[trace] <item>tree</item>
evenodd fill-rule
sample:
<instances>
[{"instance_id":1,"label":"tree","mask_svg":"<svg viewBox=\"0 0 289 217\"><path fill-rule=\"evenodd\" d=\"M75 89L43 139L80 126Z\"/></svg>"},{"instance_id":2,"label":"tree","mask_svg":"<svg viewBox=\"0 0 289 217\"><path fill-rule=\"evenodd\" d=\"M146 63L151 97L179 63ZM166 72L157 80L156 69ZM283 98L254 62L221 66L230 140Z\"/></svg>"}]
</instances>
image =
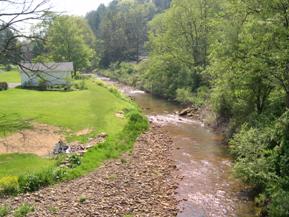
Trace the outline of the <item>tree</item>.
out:
<instances>
[{"instance_id":1,"label":"tree","mask_svg":"<svg viewBox=\"0 0 289 217\"><path fill-rule=\"evenodd\" d=\"M48 50L48 54L51 56L54 61L66 61L73 62L74 66L75 72L79 70L85 69L91 65L91 61L94 55L95 38L91 30L87 24L82 18L71 16L60 16L55 18L50 26L49 26L47 34L47 41L46 46Z\"/></svg>"},{"instance_id":2,"label":"tree","mask_svg":"<svg viewBox=\"0 0 289 217\"><path fill-rule=\"evenodd\" d=\"M208 59L209 41L212 34L210 23L220 9L218 5L215 1L209 0L204 1L200 0L181 0L172 2L170 8L163 13L156 16L149 24L149 41L148 46L150 50L150 58L144 70L144 83L152 83L148 84L158 89L153 90L159 92L163 92L165 96L173 99L177 98L178 89L186 89L187 92L196 92L199 87L208 82L202 75L208 65Z\"/></svg>"},{"instance_id":3,"label":"tree","mask_svg":"<svg viewBox=\"0 0 289 217\"><path fill-rule=\"evenodd\" d=\"M0 64L9 64L14 62L15 61L15 57L17 57L18 63L19 59L18 54L21 50L20 49L20 45L18 41L14 36L13 32L9 29L7 27L7 29L0 31L0 50L2 51L0 54Z\"/></svg>"},{"instance_id":4,"label":"tree","mask_svg":"<svg viewBox=\"0 0 289 217\"><path fill-rule=\"evenodd\" d=\"M92 11L86 14L85 18L87 19L88 23L93 31L95 35L99 37L100 35L100 29L99 31L100 24L106 13L106 8L104 4L101 4L97 9L96 11Z\"/></svg>"},{"instance_id":5,"label":"tree","mask_svg":"<svg viewBox=\"0 0 289 217\"><path fill-rule=\"evenodd\" d=\"M101 41L100 45L102 52L102 57L101 64L107 67L110 63L118 61L128 61L132 60L139 61L141 54L144 53L144 45L147 38L147 22L152 18L155 11L154 5L151 3L143 3L141 4L135 1L112 1L108 7L101 5L98 9L87 14L86 19L95 33Z\"/></svg>"}]
</instances>

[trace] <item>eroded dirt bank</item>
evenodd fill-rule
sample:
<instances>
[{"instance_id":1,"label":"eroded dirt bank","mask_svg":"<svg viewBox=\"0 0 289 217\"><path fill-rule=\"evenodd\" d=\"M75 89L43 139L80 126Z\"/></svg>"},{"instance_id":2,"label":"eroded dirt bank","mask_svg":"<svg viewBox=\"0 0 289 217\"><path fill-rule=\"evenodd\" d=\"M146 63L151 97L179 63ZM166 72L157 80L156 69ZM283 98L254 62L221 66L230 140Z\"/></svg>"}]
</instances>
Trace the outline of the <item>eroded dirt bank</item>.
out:
<instances>
[{"instance_id":1,"label":"eroded dirt bank","mask_svg":"<svg viewBox=\"0 0 289 217\"><path fill-rule=\"evenodd\" d=\"M7 153L32 153L41 156L45 156L49 155L52 151L56 143L57 143L61 140L64 140L64 136L61 129L54 126L43 124L37 123L33 123L32 129L25 129L3 138L0 138L0 154Z\"/></svg>"},{"instance_id":2,"label":"eroded dirt bank","mask_svg":"<svg viewBox=\"0 0 289 217\"><path fill-rule=\"evenodd\" d=\"M114 216L160 216L165 217L176 216L177 212L177 201L173 197L176 187L175 164L171 159L172 141L163 129L158 126L152 125L150 130L139 138L131 154L127 154L117 160L113 160L106 163L96 171L85 177L44 189L38 192L0 201L1 204L6 204L14 208L25 202L34 206L36 211L29 216L65 216L69 217L74 216L105 216L109 217Z\"/></svg>"}]
</instances>

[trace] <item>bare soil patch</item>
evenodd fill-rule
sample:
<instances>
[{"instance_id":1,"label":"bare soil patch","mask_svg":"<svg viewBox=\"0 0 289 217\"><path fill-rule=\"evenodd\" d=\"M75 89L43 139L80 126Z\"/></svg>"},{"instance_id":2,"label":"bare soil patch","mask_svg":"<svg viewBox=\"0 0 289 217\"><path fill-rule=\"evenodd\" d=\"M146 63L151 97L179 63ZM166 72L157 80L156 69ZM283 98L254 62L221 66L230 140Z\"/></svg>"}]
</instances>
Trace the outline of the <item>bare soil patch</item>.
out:
<instances>
[{"instance_id":1,"label":"bare soil patch","mask_svg":"<svg viewBox=\"0 0 289 217\"><path fill-rule=\"evenodd\" d=\"M32 129L26 129L19 132L13 134L4 138L0 138L0 153L32 153L41 156L47 155L51 153L56 143L60 140L64 140L64 136L62 134L61 129L56 127L38 123L34 123Z\"/></svg>"},{"instance_id":2,"label":"bare soil patch","mask_svg":"<svg viewBox=\"0 0 289 217\"><path fill-rule=\"evenodd\" d=\"M176 186L177 188L175 173L175 164L171 157L172 150L173 146L172 141L166 133L159 127L153 126L150 131L141 136L138 140L131 154L126 154L120 159L108 161L96 171L82 178L43 189L38 192L22 195L16 198L4 199L0 200L0 204L6 204L14 208L25 202L30 204L35 207L35 212L28 216L57 216L68 217L75 216L79 217L90 216L112 217L113 216L122 217L127 215L137 217L169 217L176 216L177 212L177 202L174 197Z\"/></svg>"},{"instance_id":3,"label":"bare soil patch","mask_svg":"<svg viewBox=\"0 0 289 217\"><path fill-rule=\"evenodd\" d=\"M89 134L93 132L93 129L87 128L82 130L81 130L76 133L76 136L84 136Z\"/></svg>"}]
</instances>

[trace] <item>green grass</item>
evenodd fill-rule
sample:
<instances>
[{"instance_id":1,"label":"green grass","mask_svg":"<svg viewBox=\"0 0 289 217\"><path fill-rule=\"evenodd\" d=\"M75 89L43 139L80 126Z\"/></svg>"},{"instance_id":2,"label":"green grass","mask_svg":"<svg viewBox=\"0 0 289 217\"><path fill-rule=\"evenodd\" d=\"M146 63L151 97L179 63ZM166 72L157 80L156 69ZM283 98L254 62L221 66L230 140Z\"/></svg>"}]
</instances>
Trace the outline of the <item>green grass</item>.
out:
<instances>
[{"instance_id":1,"label":"green grass","mask_svg":"<svg viewBox=\"0 0 289 217\"><path fill-rule=\"evenodd\" d=\"M65 179L72 179L83 175L93 170L102 164L102 162L108 159L115 158L119 157L122 153L129 151L133 148L133 145L139 135L143 132L148 129L148 122L146 118L135 108L134 108L125 115L128 117L128 122L121 132L114 136L110 136L106 141L100 144L94 148L89 150L83 157L81 160L81 165L71 170L66 174Z\"/></svg>"},{"instance_id":2,"label":"green grass","mask_svg":"<svg viewBox=\"0 0 289 217\"><path fill-rule=\"evenodd\" d=\"M22 82L20 80L20 75L18 69L14 69L10 71L8 71L0 72L0 82L14 83L18 83Z\"/></svg>"},{"instance_id":3,"label":"green grass","mask_svg":"<svg viewBox=\"0 0 289 217\"><path fill-rule=\"evenodd\" d=\"M11 115L16 114L25 119L33 119L40 122L61 127L75 131L87 128L91 128L95 129L97 133L104 132L110 134L114 134L118 132L122 129L126 122L125 120L116 117L115 113L131 106L129 102L123 100L110 92L104 87L99 86L90 82L88 90L66 92L54 91L41 91L18 89L13 89L6 91L0 93L0 114Z\"/></svg>"},{"instance_id":4,"label":"green grass","mask_svg":"<svg viewBox=\"0 0 289 217\"><path fill-rule=\"evenodd\" d=\"M23 175L27 173L35 173L39 172L43 170L54 166L55 162L51 160L42 158L32 154L2 154L4 155L0 155L0 179L6 176L19 176Z\"/></svg>"},{"instance_id":5,"label":"green grass","mask_svg":"<svg viewBox=\"0 0 289 217\"><path fill-rule=\"evenodd\" d=\"M1 204L0 209L0 217L4 217L8 215L9 211L9 208L6 206L2 206Z\"/></svg>"},{"instance_id":6,"label":"green grass","mask_svg":"<svg viewBox=\"0 0 289 217\"><path fill-rule=\"evenodd\" d=\"M25 203L23 204L15 210L14 215L14 217L26 217L29 213L34 212L34 209L32 205Z\"/></svg>"},{"instance_id":7,"label":"green grass","mask_svg":"<svg viewBox=\"0 0 289 217\"><path fill-rule=\"evenodd\" d=\"M68 128L73 132L88 128L95 129L94 134L105 132L109 135L106 141L89 150L81 159L81 164L74 168L57 168L54 161L27 154L16 154L0 155L0 177L15 176L19 177L19 192L35 191L44 186L63 180L69 180L84 175L98 167L105 160L118 157L124 152L131 150L136 139L142 132L148 128L148 124L147 120L138 109L136 105L122 96L115 88L109 87L98 81L88 81L88 90L66 92L56 91L41 91L18 89L13 89L6 91L0 93L0 116L2 113L6 117L13 116L7 120L21 120L25 121L31 119L35 121L61 127L65 129L66 133ZM19 125L18 121L9 127L9 129L0 129L0 134L10 129L16 129L21 128L23 124ZM126 115L123 119L116 116L118 111L124 111ZM74 136L68 135L70 139ZM85 141L85 138L80 139Z\"/></svg>"}]
</instances>

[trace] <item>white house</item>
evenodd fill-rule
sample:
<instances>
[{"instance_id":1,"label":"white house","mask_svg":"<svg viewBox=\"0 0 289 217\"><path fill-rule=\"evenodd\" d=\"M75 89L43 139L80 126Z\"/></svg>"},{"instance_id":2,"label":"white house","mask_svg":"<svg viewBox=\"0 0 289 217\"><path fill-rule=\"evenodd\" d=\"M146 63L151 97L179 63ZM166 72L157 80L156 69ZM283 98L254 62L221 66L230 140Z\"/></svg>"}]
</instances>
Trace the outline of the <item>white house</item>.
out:
<instances>
[{"instance_id":1,"label":"white house","mask_svg":"<svg viewBox=\"0 0 289 217\"><path fill-rule=\"evenodd\" d=\"M58 63L23 63L20 69L21 81L21 85L24 87L36 87L42 85L40 84L44 84L48 86L63 85L64 85L68 84L71 79L72 75L73 70L74 72L73 63L71 62L62 62Z\"/></svg>"}]
</instances>

